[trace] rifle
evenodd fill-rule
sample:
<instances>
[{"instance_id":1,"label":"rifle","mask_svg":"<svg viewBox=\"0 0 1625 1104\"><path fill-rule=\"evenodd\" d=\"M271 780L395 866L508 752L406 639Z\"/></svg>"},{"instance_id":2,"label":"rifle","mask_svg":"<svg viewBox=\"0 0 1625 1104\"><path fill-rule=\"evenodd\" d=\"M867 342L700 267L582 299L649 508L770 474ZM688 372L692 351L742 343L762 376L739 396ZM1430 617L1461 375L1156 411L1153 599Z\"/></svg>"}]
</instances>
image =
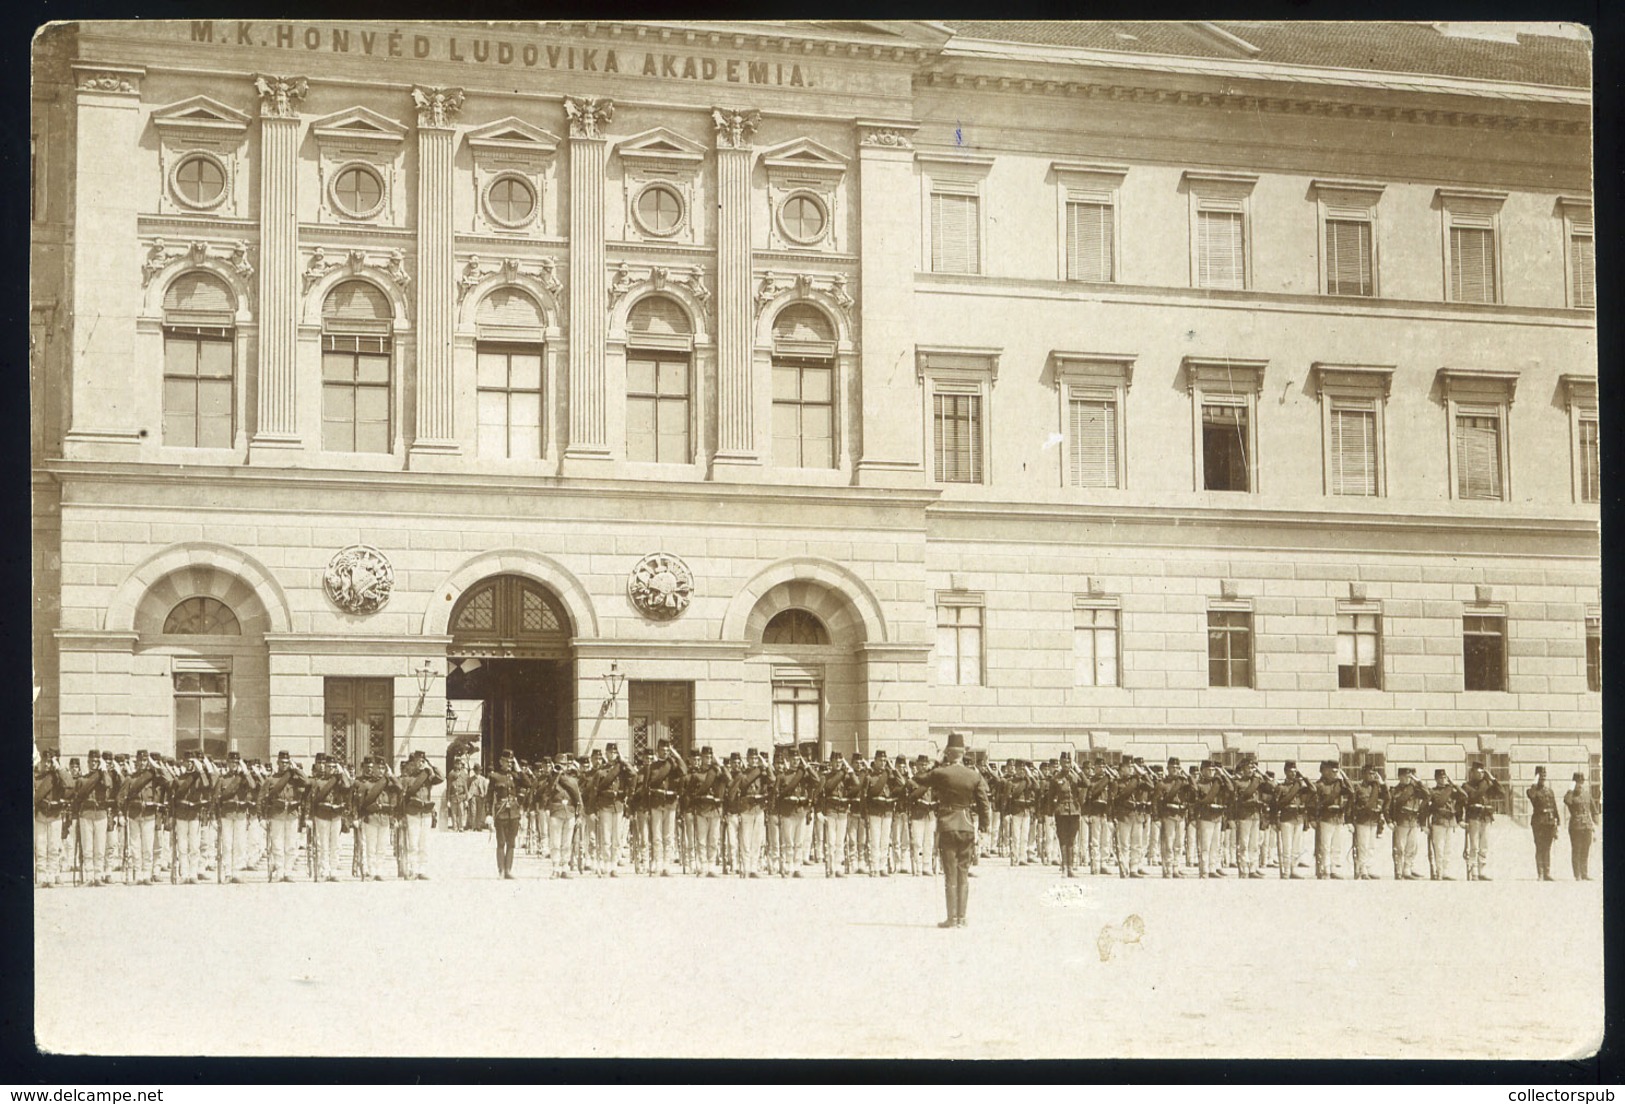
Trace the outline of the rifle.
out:
<instances>
[{"instance_id":1,"label":"rifle","mask_svg":"<svg viewBox=\"0 0 1625 1104\"><path fill-rule=\"evenodd\" d=\"M124 884L131 885L131 875L127 818L125 818L124 828L121 832L121 868Z\"/></svg>"},{"instance_id":2,"label":"rifle","mask_svg":"<svg viewBox=\"0 0 1625 1104\"><path fill-rule=\"evenodd\" d=\"M80 829L80 816L76 814L72 819L75 848L74 879L76 887L83 884L82 856L82 841Z\"/></svg>"},{"instance_id":3,"label":"rifle","mask_svg":"<svg viewBox=\"0 0 1625 1104\"><path fill-rule=\"evenodd\" d=\"M834 877L833 860L830 848L830 829L828 817L823 820L823 858L826 878Z\"/></svg>"}]
</instances>

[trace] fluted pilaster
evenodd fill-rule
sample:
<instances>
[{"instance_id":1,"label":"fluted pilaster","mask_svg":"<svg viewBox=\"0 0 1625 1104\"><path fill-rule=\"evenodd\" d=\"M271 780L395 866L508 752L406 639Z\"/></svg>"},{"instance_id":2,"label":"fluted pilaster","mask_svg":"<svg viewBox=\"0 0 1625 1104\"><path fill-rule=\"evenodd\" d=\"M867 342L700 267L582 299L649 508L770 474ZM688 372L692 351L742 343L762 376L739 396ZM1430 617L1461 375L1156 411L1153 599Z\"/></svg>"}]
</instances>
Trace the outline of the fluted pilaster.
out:
<instances>
[{"instance_id":1,"label":"fluted pilaster","mask_svg":"<svg viewBox=\"0 0 1625 1104\"><path fill-rule=\"evenodd\" d=\"M717 136L717 171L719 196L717 306L718 388L718 464L753 464L758 462L754 415L753 378L752 244L750 223L752 150L750 143L759 120L758 112L713 110Z\"/></svg>"},{"instance_id":2,"label":"fluted pilaster","mask_svg":"<svg viewBox=\"0 0 1625 1104\"><path fill-rule=\"evenodd\" d=\"M456 280L453 235L453 156L455 132L451 122L463 103L462 90L414 88L412 95L418 110L417 265L417 333L416 422L413 452L458 452L454 413L453 340Z\"/></svg>"},{"instance_id":3,"label":"fluted pilaster","mask_svg":"<svg viewBox=\"0 0 1625 1104\"><path fill-rule=\"evenodd\" d=\"M259 77L254 80L260 95L261 140L259 206L261 224L258 278L259 346L255 428L252 444L257 447L296 447L301 444L297 415L297 343L300 289L297 246L298 232L296 193L299 129L298 103L305 97L307 82L302 78Z\"/></svg>"},{"instance_id":4,"label":"fluted pilaster","mask_svg":"<svg viewBox=\"0 0 1625 1104\"><path fill-rule=\"evenodd\" d=\"M609 455L606 412L605 343L607 300L605 261L605 180L606 146L601 127L613 117L613 103L588 97L565 97L565 108L569 123L569 293L568 438L565 457L605 458Z\"/></svg>"}]
</instances>

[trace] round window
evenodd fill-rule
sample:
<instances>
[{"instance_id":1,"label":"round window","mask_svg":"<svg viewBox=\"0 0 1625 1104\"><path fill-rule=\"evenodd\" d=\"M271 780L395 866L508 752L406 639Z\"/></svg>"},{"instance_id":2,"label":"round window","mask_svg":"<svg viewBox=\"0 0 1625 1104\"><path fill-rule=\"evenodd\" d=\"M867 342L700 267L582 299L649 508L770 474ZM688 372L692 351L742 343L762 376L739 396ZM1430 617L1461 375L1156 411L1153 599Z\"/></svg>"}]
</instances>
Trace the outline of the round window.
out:
<instances>
[{"instance_id":1,"label":"round window","mask_svg":"<svg viewBox=\"0 0 1625 1104\"><path fill-rule=\"evenodd\" d=\"M528 182L516 176L505 176L497 178L489 187L486 194L487 211L493 221L506 226L519 226L529 221L536 211L536 199L534 191Z\"/></svg>"},{"instance_id":2,"label":"round window","mask_svg":"<svg viewBox=\"0 0 1625 1104\"><path fill-rule=\"evenodd\" d=\"M221 165L213 158L199 153L184 158L177 166L174 175L175 191L183 202L191 206L204 207L213 206L223 198L225 189L225 172Z\"/></svg>"},{"instance_id":3,"label":"round window","mask_svg":"<svg viewBox=\"0 0 1625 1104\"><path fill-rule=\"evenodd\" d=\"M677 192L663 185L654 185L644 189L637 199L636 212L640 224L647 233L664 236L675 233L681 224L683 215L683 203Z\"/></svg>"},{"instance_id":4,"label":"round window","mask_svg":"<svg viewBox=\"0 0 1625 1104\"><path fill-rule=\"evenodd\" d=\"M806 193L797 193L787 198L781 209L780 221L785 234L793 241L803 244L811 244L821 239L827 227L828 218L823 203L813 195Z\"/></svg>"},{"instance_id":5,"label":"round window","mask_svg":"<svg viewBox=\"0 0 1625 1104\"><path fill-rule=\"evenodd\" d=\"M340 171L334 179L332 190L333 199L340 212L351 217L368 217L375 213L382 204L383 196L383 182L372 169L361 166L349 166Z\"/></svg>"}]
</instances>

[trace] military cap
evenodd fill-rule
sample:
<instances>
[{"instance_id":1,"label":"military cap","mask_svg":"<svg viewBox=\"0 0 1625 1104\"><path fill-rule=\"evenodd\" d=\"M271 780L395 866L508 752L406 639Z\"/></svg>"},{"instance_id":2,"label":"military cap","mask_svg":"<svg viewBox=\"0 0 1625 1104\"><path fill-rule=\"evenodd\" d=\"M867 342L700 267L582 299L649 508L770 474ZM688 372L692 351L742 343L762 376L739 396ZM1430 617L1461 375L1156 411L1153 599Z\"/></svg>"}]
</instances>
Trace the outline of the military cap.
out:
<instances>
[{"instance_id":1,"label":"military cap","mask_svg":"<svg viewBox=\"0 0 1625 1104\"><path fill-rule=\"evenodd\" d=\"M944 749L956 749L963 750L966 748L965 735L963 732L955 731L949 733Z\"/></svg>"},{"instance_id":2,"label":"military cap","mask_svg":"<svg viewBox=\"0 0 1625 1104\"><path fill-rule=\"evenodd\" d=\"M421 749L413 752L410 757L412 759L423 760L427 760L427 753Z\"/></svg>"},{"instance_id":3,"label":"military cap","mask_svg":"<svg viewBox=\"0 0 1625 1104\"><path fill-rule=\"evenodd\" d=\"M883 750L876 750L873 757L877 760L888 759L887 753Z\"/></svg>"},{"instance_id":4,"label":"military cap","mask_svg":"<svg viewBox=\"0 0 1625 1104\"><path fill-rule=\"evenodd\" d=\"M1104 757L1100 755L1095 755L1091 757L1091 765L1104 765L1105 761Z\"/></svg>"},{"instance_id":5,"label":"military cap","mask_svg":"<svg viewBox=\"0 0 1625 1104\"><path fill-rule=\"evenodd\" d=\"M734 762L742 761L742 755L736 750L731 752L727 761Z\"/></svg>"},{"instance_id":6,"label":"military cap","mask_svg":"<svg viewBox=\"0 0 1625 1104\"><path fill-rule=\"evenodd\" d=\"M1265 776L1272 779L1276 776L1276 772L1273 770L1265 770Z\"/></svg>"},{"instance_id":7,"label":"military cap","mask_svg":"<svg viewBox=\"0 0 1625 1104\"><path fill-rule=\"evenodd\" d=\"M708 756L714 754L713 748L710 746L702 746L699 754Z\"/></svg>"},{"instance_id":8,"label":"military cap","mask_svg":"<svg viewBox=\"0 0 1625 1104\"><path fill-rule=\"evenodd\" d=\"M227 760L236 761L241 759L240 752L234 749L228 752Z\"/></svg>"},{"instance_id":9,"label":"military cap","mask_svg":"<svg viewBox=\"0 0 1625 1104\"><path fill-rule=\"evenodd\" d=\"M1414 768L1408 767L1399 767L1397 773L1402 776L1408 775L1412 775L1415 773Z\"/></svg>"},{"instance_id":10,"label":"military cap","mask_svg":"<svg viewBox=\"0 0 1625 1104\"><path fill-rule=\"evenodd\" d=\"M1338 769L1339 763L1335 760L1327 759L1320 762L1320 770L1334 769L1332 770Z\"/></svg>"},{"instance_id":11,"label":"military cap","mask_svg":"<svg viewBox=\"0 0 1625 1104\"><path fill-rule=\"evenodd\" d=\"M1288 760L1284 762L1283 769L1288 770L1292 770L1296 769L1297 765L1295 760Z\"/></svg>"},{"instance_id":12,"label":"military cap","mask_svg":"<svg viewBox=\"0 0 1625 1104\"><path fill-rule=\"evenodd\" d=\"M1545 765L1537 765L1534 772L1538 775L1543 776L1547 773Z\"/></svg>"},{"instance_id":13,"label":"military cap","mask_svg":"<svg viewBox=\"0 0 1625 1104\"><path fill-rule=\"evenodd\" d=\"M1214 761L1210 759L1205 759L1200 764L1200 769L1212 769L1215 765Z\"/></svg>"},{"instance_id":14,"label":"military cap","mask_svg":"<svg viewBox=\"0 0 1625 1104\"><path fill-rule=\"evenodd\" d=\"M87 751L86 756L87 761L91 759L99 760L101 756L99 749L91 749Z\"/></svg>"},{"instance_id":15,"label":"military cap","mask_svg":"<svg viewBox=\"0 0 1625 1104\"><path fill-rule=\"evenodd\" d=\"M837 749L830 752L828 757L831 762L844 759L843 753Z\"/></svg>"},{"instance_id":16,"label":"military cap","mask_svg":"<svg viewBox=\"0 0 1625 1104\"><path fill-rule=\"evenodd\" d=\"M618 751L617 744L613 742L606 743L606 751Z\"/></svg>"},{"instance_id":17,"label":"military cap","mask_svg":"<svg viewBox=\"0 0 1625 1104\"><path fill-rule=\"evenodd\" d=\"M759 756L760 754L759 750L755 748L750 748L746 751L747 756Z\"/></svg>"},{"instance_id":18,"label":"military cap","mask_svg":"<svg viewBox=\"0 0 1625 1104\"><path fill-rule=\"evenodd\" d=\"M1586 774L1582 771L1577 771L1573 774L1572 779L1574 782L1581 783L1586 781Z\"/></svg>"},{"instance_id":19,"label":"military cap","mask_svg":"<svg viewBox=\"0 0 1625 1104\"><path fill-rule=\"evenodd\" d=\"M602 758L603 754L601 749L595 748L591 750L590 755L593 758Z\"/></svg>"},{"instance_id":20,"label":"military cap","mask_svg":"<svg viewBox=\"0 0 1625 1104\"><path fill-rule=\"evenodd\" d=\"M1058 766L1058 761L1055 759L1046 760L1045 765L1047 767L1053 768Z\"/></svg>"},{"instance_id":21,"label":"military cap","mask_svg":"<svg viewBox=\"0 0 1625 1104\"><path fill-rule=\"evenodd\" d=\"M923 764L929 764L931 760L929 756L922 753L916 756L915 761L916 765Z\"/></svg>"},{"instance_id":22,"label":"military cap","mask_svg":"<svg viewBox=\"0 0 1625 1104\"><path fill-rule=\"evenodd\" d=\"M140 749L136 751L135 756L138 759L149 757L149 752L145 749Z\"/></svg>"},{"instance_id":23,"label":"military cap","mask_svg":"<svg viewBox=\"0 0 1625 1104\"><path fill-rule=\"evenodd\" d=\"M664 749L672 747L670 740L662 738L658 742L657 749Z\"/></svg>"},{"instance_id":24,"label":"military cap","mask_svg":"<svg viewBox=\"0 0 1625 1104\"><path fill-rule=\"evenodd\" d=\"M1180 764L1180 760L1176 757L1170 757L1167 761L1167 765L1172 766L1176 766Z\"/></svg>"},{"instance_id":25,"label":"military cap","mask_svg":"<svg viewBox=\"0 0 1625 1104\"><path fill-rule=\"evenodd\" d=\"M79 758L70 758L69 762L70 768L75 768L79 767L80 763Z\"/></svg>"},{"instance_id":26,"label":"military cap","mask_svg":"<svg viewBox=\"0 0 1625 1104\"><path fill-rule=\"evenodd\" d=\"M1448 776L1447 771L1443 768L1436 768L1435 773L1434 771L1435 778L1443 778Z\"/></svg>"},{"instance_id":27,"label":"military cap","mask_svg":"<svg viewBox=\"0 0 1625 1104\"><path fill-rule=\"evenodd\" d=\"M1135 756L1132 761L1135 764L1140 765L1144 765L1145 761L1143 757Z\"/></svg>"},{"instance_id":28,"label":"military cap","mask_svg":"<svg viewBox=\"0 0 1625 1104\"><path fill-rule=\"evenodd\" d=\"M324 752L316 752L313 758L313 762L318 763L326 762L328 759L328 755Z\"/></svg>"},{"instance_id":29,"label":"military cap","mask_svg":"<svg viewBox=\"0 0 1625 1104\"><path fill-rule=\"evenodd\" d=\"M278 760L291 759L290 753L286 750L279 751L277 756Z\"/></svg>"},{"instance_id":30,"label":"military cap","mask_svg":"<svg viewBox=\"0 0 1625 1104\"><path fill-rule=\"evenodd\" d=\"M566 763L570 761L570 756L568 752L560 751L554 755L554 761L558 763Z\"/></svg>"},{"instance_id":31,"label":"military cap","mask_svg":"<svg viewBox=\"0 0 1625 1104\"><path fill-rule=\"evenodd\" d=\"M1062 762L1069 762L1071 759L1071 753L1067 751L1062 751L1059 755L1059 760Z\"/></svg>"}]
</instances>

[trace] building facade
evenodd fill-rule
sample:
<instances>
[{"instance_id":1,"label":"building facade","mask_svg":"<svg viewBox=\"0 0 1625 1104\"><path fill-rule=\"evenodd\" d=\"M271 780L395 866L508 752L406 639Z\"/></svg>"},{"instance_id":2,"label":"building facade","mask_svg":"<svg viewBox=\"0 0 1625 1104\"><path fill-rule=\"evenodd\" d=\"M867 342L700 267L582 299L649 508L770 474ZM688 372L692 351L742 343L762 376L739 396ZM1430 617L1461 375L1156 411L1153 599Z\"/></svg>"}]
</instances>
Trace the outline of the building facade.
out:
<instances>
[{"instance_id":1,"label":"building facade","mask_svg":"<svg viewBox=\"0 0 1625 1104\"><path fill-rule=\"evenodd\" d=\"M928 751L955 727L995 757L1076 751L1444 765L1480 758L1520 785L1538 763L1600 771L1599 493L1587 41L1578 33L1451 25L764 23L461 24L146 22L54 25L36 40L32 314L37 740L73 754L90 747L405 754L463 731L526 756L616 744Z\"/></svg>"}]
</instances>

